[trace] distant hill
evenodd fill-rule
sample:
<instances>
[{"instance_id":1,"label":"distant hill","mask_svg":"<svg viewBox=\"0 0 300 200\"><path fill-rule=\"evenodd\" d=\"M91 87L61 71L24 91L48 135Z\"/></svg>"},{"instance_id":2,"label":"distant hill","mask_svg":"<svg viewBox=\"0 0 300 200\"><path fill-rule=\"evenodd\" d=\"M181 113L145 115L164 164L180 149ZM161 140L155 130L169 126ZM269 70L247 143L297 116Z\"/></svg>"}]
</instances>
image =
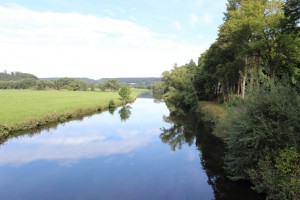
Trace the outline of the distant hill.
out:
<instances>
[{"instance_id":1,"label":"distant hill","mask_svg":"<svg viewBox=\"0 0 300 200\"><path fill-rule=\"evenodd\" d=\"M35 75L27 73L17 72L13 72L9 73L5 72L1 72L0 75L0 81L14 81L26 79L36 79L36 80L38 79Z\"/></svg>"},{"instance_id":2,"label":"distant hill","mask_svg":"<svg viewBox=\"0 0 300 200\"><path fill-rule=\"evenodd\" d=\"M154 82L161 82L161 78L157 77L132 77L124 78L126 77L114 78L103 78L96 80L84 77L67 77L69 78L76 79L88 84L96 84L105 82L109 80L117 80L119 83L124 84L129 84L133 86L133 87L142 88L151 88ZM59 77L39 78L33 74L18 72L13 72L9 73L5 72L0 73L0 81L14 81L26 79L46 80L50 80L52 81L57 80L62 78L63 77Z\"/></svg>"},{"instance_id":3,"label":"distant hill","mask_svg":"<svg viewBox=\"0 0 300 200\"><path fill-rule=\"evenodd\" d=\"M130 84L134 83L137 84L145 83L145 84L149 83L160 82L161 80L161 78L157 77L139 77L135 78L131 77L133 78L102 78L97 81L101 83L106 81L109 80L113 79L118 81L119 83Z\"/></svg>"},{"instance_id":4,"label":"distant hill","mask_svg":"<svg viewBox=\"0 0 300 200\"><path fill-rule=\"evenodd\" d=\"M92 84L92 83L96 84L98 81L93 79L87 78L82 78L74 77L76 78L72 77L67 77L70 78L71 78L82 81L88 84ZM52 77L48 78L38 78L41 80L53 80L51 81L60 79L63 77Z\"/></svg>"},{"instance_id":5,"label":"distant hill","mask_svg":"<svg viewBox=\"0 0 300 200\"><path fill-rule=\"evenodd\" d=\"M98 80L100 84L101 83L106 82L106 81L111 80L113 79L118 81L119 83L124 84L130 85L135 88L150 89L152 89L153 85L153 83L157 82L161 82L161 78L155 77L139 77L135 78L131 77L132 78L103 78Z\"/></svg>"},{"instance_id":6,"label":"distant hill","mask_svg":"<svg viewBox=\"0 0 300 200\"><path fill-rule=\"evenodd\" d=\"M109 80L116 80L120 83L125 84L150 84L156 82L160 82L161 80L161 78L157 77L146 77L128 78L103 78L96 80L88 78L68 77L71 78L82 81L89 84L95 83L93 84L101 83L105 82ZM60 77L51 77L47 78L40 78L40 80L56 80L62 78Z\"/></svg>"}]
</instances>

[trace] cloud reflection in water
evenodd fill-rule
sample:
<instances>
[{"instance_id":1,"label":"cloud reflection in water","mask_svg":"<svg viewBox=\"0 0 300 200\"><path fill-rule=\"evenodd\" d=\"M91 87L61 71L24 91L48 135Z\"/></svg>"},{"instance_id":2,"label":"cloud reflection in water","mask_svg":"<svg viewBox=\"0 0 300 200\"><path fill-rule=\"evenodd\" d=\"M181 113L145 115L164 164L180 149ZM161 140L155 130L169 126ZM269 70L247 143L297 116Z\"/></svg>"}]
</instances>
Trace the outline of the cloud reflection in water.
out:
<instances>
[{"instance_id":1,"label":"cloud reflection in water","mask_svg":"<svg viewBox=\"0 0 300 200\"><path fill-rule=\"evenodd\" d=\"M124 154L132 152L148 144L153 140L158 138L159 130L153 129L147 129L147 120L140 116L133 116L125 123L120 121L117 116L112 116L107 112L87 118L80 122L73 121L64 125L60 125L56 130L42 131L41 134L33 136L23 136L18 138L12 139L0 147L0 165L21 165L40 160L53 160L58 161L61 163L73 163L80 159L84 158L100 156L109 156L117 154ZM157 122L153 121L148 122L148 123L152 124ZM157 123L161 123L159 117Z\"/></svg>"}]
</instances>

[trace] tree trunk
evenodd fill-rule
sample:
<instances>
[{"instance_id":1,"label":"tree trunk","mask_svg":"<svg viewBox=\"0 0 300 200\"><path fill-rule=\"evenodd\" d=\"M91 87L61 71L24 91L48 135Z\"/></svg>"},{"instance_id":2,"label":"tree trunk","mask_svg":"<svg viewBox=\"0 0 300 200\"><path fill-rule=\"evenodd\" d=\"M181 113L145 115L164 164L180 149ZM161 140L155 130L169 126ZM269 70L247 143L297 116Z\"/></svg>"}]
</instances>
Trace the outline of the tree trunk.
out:
<instances>
[{"instance_id":1,"label":"tree trunk","mask_svg":"<svg viewBox=\"0 0 300 200\"><path fill-rule=\"evenodd\" d=\"M240 97L240 93L241 83L241 76L240 74L238 81L237 90L237 96ZM239 73L241 74L241 72Z\"/></svg>"},{"instance_id":2,"label":"tree trunk","mask_svg":"<svg viewBox=\"0 0 300 200\"><path fill-rule=\"evenodd\" d=\"M245 62L244 73L242 77L242 80L241 91L242 89L241 94L243 100L245 96L246 85L247 77L247 71L248 59L246 55L245 60Z\"/></svg>"},{"instance_id":3,"label":"tree trunk","mask_svg":"<svg viewBox=\"0 0 300 200\"><path fill-rule=\"evenodd\" d=\"M252 56L250 60L250 78L249 89L251 93L253 91L254 77L255 69L254 71L255 65L255 56Z\"/></svg>"}]
</instances>

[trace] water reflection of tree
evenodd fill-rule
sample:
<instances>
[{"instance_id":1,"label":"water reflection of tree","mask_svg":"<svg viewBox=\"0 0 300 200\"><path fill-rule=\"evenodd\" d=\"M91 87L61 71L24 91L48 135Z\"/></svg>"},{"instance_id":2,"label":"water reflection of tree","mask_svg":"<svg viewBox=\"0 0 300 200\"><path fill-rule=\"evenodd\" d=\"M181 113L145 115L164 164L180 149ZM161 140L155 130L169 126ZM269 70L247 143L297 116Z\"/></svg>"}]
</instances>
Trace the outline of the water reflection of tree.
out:
<instances>
[{"instance_id":1,"label":"water reflection of tree","mask_svg":"<svg viewBox=\"0 0 300 200\"><path fill-rule=\"evenodd\" d=\"M109 108L108 107L108 112L112 115L114 115L114 111L115 112L117 108L113 107Z\"/></svg>"},{"instance_id":2,"label":"water reflection of tree","mask_svg":"<svg viewBox=\"0 0 300 200\"><path fill-rule=\"evenodd\" d=\"M17 131L5 134L1 134L0 137L0 146L9 140L9 139L21 137L25 135L32 137L39 134L44 131L56 130L57 126L58 128L59 123L54 123L50 124L47 124L33 129L22 131ZM60 123L63 124L65 123Z\"/></svg>"},{"instance_id":3,"label":"water reflection of tree","mask_svg":"<svg viewBox=\"0 0 300 200\"><path fill-rule=\"evenodd\" d=\"M8 141L9 139L16 138L27 135L27 136L32 137L39 134L44 131L56 130L59 125L62 125L70 121L81 121L87 116L91 116L95 113L91 114L89 114L84 116L80 116L73 118L66 119L64 122L59 121L47 124L44 124L36 127L32 129L24 130L9 132L3 134L2 132L0 135L0 145L1 145Z\"/></svg>"},{"instance_id":4,"label":"water reflection of tree","mask_svg":"<svg viewBox=\"0 0 300 200\"><path fill-rule=\"evenodd\" d=\"M129 106L125 106L121 108L119 112L120 117L121 121L125 121L129 119L132 113L131 112L131 107Z\"/></svg>"},{"instance_id":5,"label":"water reflection of tree","mask_svg":"<svg viewBox=\"0 0 300 200\"><path fill-rule=\"evenodd\" d=\"M172 124L171 128L161 128L162 133L160 135L160 139L165 143L169 144L172 150L181 149L181 148L183 144L188 144L190 147L193 143L195 138L194 128L190 125L184 121L188 121L189 117L182 118L178 118L169 116L169 117L164 116L163 118L165 122L170 123Z\"/></svg>"},{"instance_id":6,"label":"water reflection of tree","mask_svg":"<svg viewBox=\"0 0 300 200\"><path fill-rule=\"evenodd\" d=\"M225 146L223 142L209 133L210 129L204 126L197 116L193 115L181 117L164 117L164 121L172 125L168 128L161 128L162 133L160 135L162 142L169 144L172 150L176 150L181 148L183 144L193 145L194 141L198 149L198 150L203 153L199 153L200 161L208 177L208 183L214 191L214 195L215 199L224 200L234 200L243 199L247 200L258 199L263 199L263 197L259 195L254 191L250 189L250 184L245 182L236 182L230 181L225 172L223 168L224 166L223 157L224 159Z\"/></svg>"}]
</instances>

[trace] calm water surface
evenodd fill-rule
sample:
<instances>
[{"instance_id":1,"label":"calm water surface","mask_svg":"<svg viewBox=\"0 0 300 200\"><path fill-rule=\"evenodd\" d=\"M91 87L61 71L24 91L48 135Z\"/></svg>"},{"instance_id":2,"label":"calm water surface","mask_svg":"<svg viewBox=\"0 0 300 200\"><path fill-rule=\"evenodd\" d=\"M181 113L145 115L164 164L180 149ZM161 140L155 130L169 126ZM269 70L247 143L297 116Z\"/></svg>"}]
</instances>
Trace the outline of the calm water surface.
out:
<instances>
[{"instance_id":1,"label":"calm water surface","mask_svg":"<svg viewBox=\"0 0 300 200\"><path fill-rule=\"evenodd\" d=\"M169 112L164 103L154 103L153 99L147 99L139 98L134 104L114 111L106 112L87 117L80 121L74 121L63 124L51 129L42 131L38 134L26 134L6 141L0 147L0 199L7 200L23 199L27 200L66 199L151 199L181 199L259 199L262 198L249 189L249 185L245 183L233 183L227 179L222 168L223 164L222 159L224 148L223 144L205 132L200 122L193 117L187 117L183 119L179 119L168 117Z\"/></svg>"}]
</instances>

